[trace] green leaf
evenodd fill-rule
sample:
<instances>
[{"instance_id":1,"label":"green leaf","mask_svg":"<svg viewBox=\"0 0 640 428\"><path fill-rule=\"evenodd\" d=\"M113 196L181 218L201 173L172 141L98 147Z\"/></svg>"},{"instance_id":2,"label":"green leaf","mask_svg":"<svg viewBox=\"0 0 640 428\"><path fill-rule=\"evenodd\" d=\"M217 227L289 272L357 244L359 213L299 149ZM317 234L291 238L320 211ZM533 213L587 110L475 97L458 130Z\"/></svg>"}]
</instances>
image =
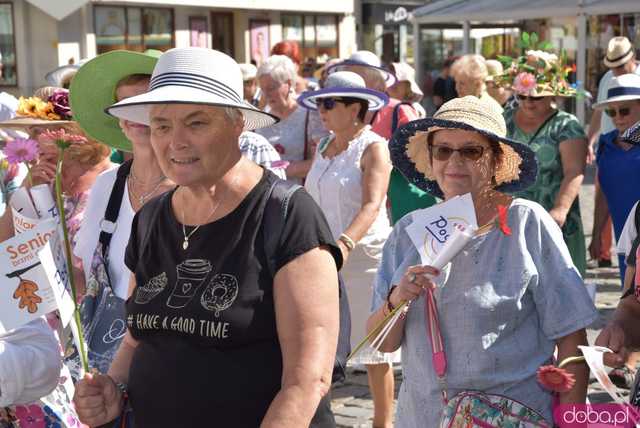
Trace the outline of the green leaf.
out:
<instances>
[{"instance_id":1,"label":"green leaf","mask_svg":"<svg viewBox=\"0 0 640 428\"><path fill-rule=\"evenodd\" d=\"M509 56L499 55L498 54L497 59L501 64L502 64L504 68L508 68L512 64L513 60L513 58Z\"/></svg>"},{"instance_id":2,"label":"green leaf","mask_svg":"<svg viewBox=\"0 0 640 428\"><path fill-rule=\"evenodd\" d=\"M535 49L537 44L538 44L539 38L538 34L534 32L532 34L531 32L530 38L531 48L534 49Z\"/></svg>"},{"instance_id":3,"label":"green leaf","mask_svg":"<svg viewBox=\"0 0 640 428\"><path fill-rule=\"evenodd\" d=\"M533 67L527 64L525 64L521 66L521 69L527 72L531 73L535 75L536 71L537 70Z\"/></svg>"},{"instance_id":4,"label":"green leaf","mask_svg":"<svg viewBox=\"0 0 640 428\"><path fill-rule=\"evenodd\" d=\"M548 41L544 41L539 45L539 49L545 51L549 51L553 49L553 47L552 43Z\"/></svg>"},{"instance_id":5,"label":"green leaf","mask_svg":"<svg viewBox=\"0 0 640 428\"><path fill-rule=\"evenodd\" d=\"M529 33L525 32L523 32L521 39L523 48L528 48L530 45L530 37Z\"/></svg>"}]
</instances>

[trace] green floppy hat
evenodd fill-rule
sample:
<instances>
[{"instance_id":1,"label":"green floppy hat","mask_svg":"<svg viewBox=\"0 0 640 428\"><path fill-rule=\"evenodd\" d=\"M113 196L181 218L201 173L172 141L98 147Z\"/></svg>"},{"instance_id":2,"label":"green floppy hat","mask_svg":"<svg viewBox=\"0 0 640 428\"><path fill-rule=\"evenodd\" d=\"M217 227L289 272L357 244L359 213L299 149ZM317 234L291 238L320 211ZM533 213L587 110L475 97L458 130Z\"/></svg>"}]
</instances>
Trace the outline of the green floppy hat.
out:
<instances>
[{"instance_id":1,"label":"green floppy hat","mask_svg":"<svg viewBox=\"0 0 640 428\"><path fill-rule=\"evenodd\" d=\"M151 76L158 58L163 52L156 50L148 50L143 53L124 50L114 50L98 56L81 66L71 82L69 100L74 115L74 119L88 135L96 140L116 149L131 152L132 148L131 142L125 136L118 123L118 119L105 113L104 109L116 102L115 90L118 82L129 75L138 74L147 74Z\"/></svg>"}]
</instances>

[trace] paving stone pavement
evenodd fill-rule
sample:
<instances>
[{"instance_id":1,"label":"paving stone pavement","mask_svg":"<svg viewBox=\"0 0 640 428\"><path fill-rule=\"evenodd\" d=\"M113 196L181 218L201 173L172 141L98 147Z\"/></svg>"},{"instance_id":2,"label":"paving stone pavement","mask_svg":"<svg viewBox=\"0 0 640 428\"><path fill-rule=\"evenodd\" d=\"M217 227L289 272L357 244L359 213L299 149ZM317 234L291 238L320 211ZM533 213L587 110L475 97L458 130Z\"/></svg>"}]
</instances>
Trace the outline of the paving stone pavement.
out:
<instances>
[{"instance_id":1,"label":"paving stone pavement","mask_svg":"<svg viewBox=\"0 0 640 428\"><path fill-rule=\"evenodd\" d=\"M332 407L334 411L338 428L353 428L370 427L373 414L373 406L365 373L349 370L346 381L342 384L335 387L332 392ZM596 304L600 317L587 331L589 342L592 343L615 309L620 295L620 281L617 267L605 268L598 268L590 263L585 279L585 283L596 285ZM590 241L593 211L593 167L588 167L580 195L580 202L587 245ZM591 402L596 403L608 402L612 400L606 394L592 376L587 396ZM393 367L396 381L396 398L401 381L402 381L400 365Z\"/></svg>"}]
</instances>

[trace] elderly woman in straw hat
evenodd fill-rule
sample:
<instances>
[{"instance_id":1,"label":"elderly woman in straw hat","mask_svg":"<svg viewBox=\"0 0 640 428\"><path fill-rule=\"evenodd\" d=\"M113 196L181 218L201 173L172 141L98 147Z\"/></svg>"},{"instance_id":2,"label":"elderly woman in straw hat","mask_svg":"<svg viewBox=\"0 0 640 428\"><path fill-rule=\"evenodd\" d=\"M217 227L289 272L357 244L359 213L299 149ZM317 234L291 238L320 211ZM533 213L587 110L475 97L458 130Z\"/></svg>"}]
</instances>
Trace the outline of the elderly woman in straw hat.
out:
<instances>
[{"instance_id":1,"label":"elderly woman in straw hat","mask_svg":"<svg viewBox=\"0 0 640 428\"><path fill-rule=\"evenodd\" d=\"M329 223L333 235L342 251L345 265L341 271L345 284L351 313L351 350L365 333L374 274L380 259L381 248L391 230L384 203L391 170L391 164L386 140L371 130L371 126L364 123L366 112L380 110L388 101L388 96L384 93L366 88L364 80L358 74L347 71L339 71L329 75L322 90L302 93L298 101L304 108L318 110L323 123L332 134L321 140L305 183L305 187L322 209ZM374 402L374 426L387 426L392 422L393 388L393 376L387 383L369 374L369 382ZM386 355L370 349L350 361L351 365L366 365L368 372L392 371L391 363L399 361L399 355Z\"/></svg>"},{"instance_id":2,"label":"elderly woman in straw hat","mask_svg":"<svg viewBox=\"0 0 640 428\"><path fill-rule=\"evenodd\" d=\"M594 222L592 239L589 249L591 256L595 259L600 252L601 236L604 232L608 215L611 215L616 241L619 242L625 222L634 205L640 198L640 190L639 186L627 184L637 183L640 178L640 147L631 144L621 139L622 134L629 129L640 120L640 75L634 74L624 74L612 79L607 90L607 98L593 107L606 114L613 122L616 129L600 136L596 160L598 168L598 179L600 186L596 187L596 202L594 208ZM619 255L619 263L621 278L625 278L625 268L624 255Z\"/></svg>"},{"instance_id":3,"label":"elderly woman in straw hat","mask_svg":"<svg viewBox=\"0 0 640 428\"><path fill-rule=\"evenodd\" d=\"M159 59L153 71L148 92L113 104L107 111L118 118L150 125L152 147L164 174L178 187L146 204L135 216L124 262L132 272L127 309L127 333L107 375L89 375L78 383L74 401L83 422L94 427L116 419L129 399L138 427L198 426L213 417L217 425L245 427L299 427L309 425L321 399L328 410L327 395L338 338L338 292L337 271L343 260L321 211L305 191L279 180L270 172L241 156L237 140L244 129L255 129L273 124L275 118L242 101L242 76L236 61L220 52L198 47L167 50ZM332 426L331 416L315 426Z\"/></svg>"},{"instance_id":4,"label":"elderly woman in straw hat","mask_svg":"<svg viewBox=\"0 0 640 428\"><path fill-rule=\"evenodd\" d=\"M498 84L512 89L516 97L516 106L504 112L509 137L524 143L535 152L539 167L538 176L535 183L517 195L536 202L545 208L563 231L563 235L575 265L584 277L586 270L586 249L578 196L583 179L586 165L587 143L583 126L575 116L560 109L555 102L558 97L568 98L576 95L576 90L571 87L567 80L568 69L556 54L540 51L527 51L526 56L514 59L513 63L503 75L495 78Z\"/></svg>"},{"instance_id":5,"label":"elderly woman in straw hat","mask_svg":"<svg viewBox=\"0 0 640 428\"><path fill-rule=\"evenodd\" d=\"M469 193L472 197L479 229L474 237L443 272L420 264L420 258L406 230L413 219L410 215L397 223L385 246L375 285L369 329L378 324L388 312L405 300L412 300L405 318L401 318L384 341L381 349L390 352L402 347L404 381L400 392L396 422L399 428L437 427L443 408L440 385L431 359L432 347L425 329L425 288L433 289L447 362L446 382L449 399L466 390L501 394L524 404L551 423L552 396L536 382L536 370L552 361L557 346L559 360L578 353L577 345L587 344L584 328L597 318L597 313L572 262L558 226L544 209L535 202L516 198L510 194L530 186L535 180L537 168L534 154L529 148L506 137L506 127L500 111L476 97L468 96L446 102L433 117L413 122L401 128L391 142L392 162L411 182L445 200ZM560 394L560 402L584 403L587 385L588 368L574 363L567 368L576 376L576 386L569 392Z\"/></svg>"}]
</instances>

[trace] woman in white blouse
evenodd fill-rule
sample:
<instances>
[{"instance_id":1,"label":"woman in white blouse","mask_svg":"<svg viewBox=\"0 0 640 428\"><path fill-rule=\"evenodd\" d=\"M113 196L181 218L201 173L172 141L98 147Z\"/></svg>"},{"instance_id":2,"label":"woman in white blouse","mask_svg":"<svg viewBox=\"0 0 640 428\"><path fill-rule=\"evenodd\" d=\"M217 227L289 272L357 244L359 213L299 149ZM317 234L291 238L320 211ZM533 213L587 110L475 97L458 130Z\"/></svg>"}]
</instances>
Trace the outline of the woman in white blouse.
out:
<instances>
[{"instance_id":1,"label":"woman in white blouse","mask_svg":"<svg viewBox=\"0 0 640 428\"><path fill-rule=\"evenodd\" d=\"M299 104L308 109L317 109L324 125L332 134L320 141L304 186L323 210L333 234L343 254L345 262L341 271L346 286L351 315L351 344L352 350L365 334L365 326L370 310L373 281L381 249L391 229L385 206L386 195L391 169L390 157L386 140L374 132L363 122L367 111L380 109L389 101L386 94L366 88L364 80L357 74L345 70L330 74L322 90L304 93L298 100ZM366 365L374 404L374 427L391 427L394 386L394 379L391 364L398 355L379 353L370 348L349 362L353 365Z\"/></svg>"}]
</instances>

